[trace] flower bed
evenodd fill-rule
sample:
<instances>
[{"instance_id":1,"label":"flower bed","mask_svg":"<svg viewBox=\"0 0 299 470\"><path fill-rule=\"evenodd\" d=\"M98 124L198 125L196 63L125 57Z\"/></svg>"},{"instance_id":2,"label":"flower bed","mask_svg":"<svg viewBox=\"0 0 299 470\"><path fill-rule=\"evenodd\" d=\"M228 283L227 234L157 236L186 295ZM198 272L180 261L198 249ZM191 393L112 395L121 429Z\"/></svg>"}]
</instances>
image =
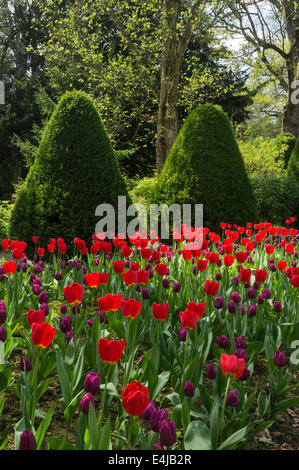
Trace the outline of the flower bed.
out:
<instances>
[{"instance_id":1,"label":"flower bed","mask_svg":"<svg viewBox=\"0 0 299 470\"><path fill-rule=\"evenodd\" d=\"M294 409L299 402L294 379L298 360L299 324L298 299L299 271L297 267L298 231L291 226L294 220L289 219L286 227L275 227L270 223L247 225L243 227L221 224L221 235L205 230L203 240L198 239L198 231L181 227L172 245L161 244L158 238L139 233L125 241L119 236L108 242L94 235L91 247L76 237L73 246L67 247L62 239L51 239L46 248L38 246L38 238L34 236L35 256L32 264L26 258L27 243L19 241L2 240L2 251L13 254L13 262L2 259L0 277L0 410L1 415L0 448L12 448L12 423L14 427L14 449L69 449L73 450L136 449L153 450L246 449L262 431L271 427L282 411Z\"/></svg>"}]
</instances>

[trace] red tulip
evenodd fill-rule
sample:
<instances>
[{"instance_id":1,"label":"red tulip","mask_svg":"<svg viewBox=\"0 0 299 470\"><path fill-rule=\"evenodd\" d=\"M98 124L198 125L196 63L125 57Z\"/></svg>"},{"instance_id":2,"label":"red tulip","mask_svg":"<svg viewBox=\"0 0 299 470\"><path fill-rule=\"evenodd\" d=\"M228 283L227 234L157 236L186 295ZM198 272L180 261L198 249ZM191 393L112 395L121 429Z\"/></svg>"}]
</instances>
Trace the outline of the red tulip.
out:
<instances>
[{"instance_id":1,"label":"red tulip","mask_svg":"<svg viewBox=\"0 0 299 470\"><path fill-rule=\"evenodd\" d=\"M199 271L205 271L207 267L208 263L208 260L200 259L198 259L197 262L197 267Z\"/></svg>"},{"instance_id":2,"label":"red tulip","mask_svg":"<svg viewBox=\"0 0 299 470\"><path fill-rule=\"evenodd\" d=\"M119 261L111 263L113 264L113 268L116 274L120 274L123 273L124 269L124 264L121 260Z\"/></svg>"},{"instance_id":3,"label":"red tulip","mask_svg":"<svg viewBox=\"0 0 299 470\"><path fill-rule=\"evenodd\" d=\"M207 279L204 285L204 289L205 293L209 296L216 296L219 290L220 286L217 282L208 280Z\"/></svg>"},{"instance_id":4,"label":"red tulip","mask_svg":"<svg viewBox=\"0 0 299 470\"><path fill-rule=\"evenodd\" d=\"M136 271L135 271L130 270L122 274L123 279L125 283L129 286L137 284L137 275Z\"/></svg>"},{"instance_id":5,"label":"red tulip","mask_svg":"<svg viewBox=\"0 0 299 470\"><path fill-rule=\"evenodd\" d=\"M27 319L30 326L31 327L33 323L38 323L40 324L44 322L45 314L44 310L37 310L29 309L27 315Z\"/></svg>"},{"instance_id":6,"label":"red tulip","mask_svg":"<svg viewBox=\"0 0 299 470\"><path fill-rule=\"evenodd\" d=\"M196 304L195 302L191 301L187 303L187 309L197 314L199 317L200 318L204 315L206 308L207 305L206 302Z\"/></svg>"},{"instance_id":7,"label":"red tulip","mask_svg":"<svg viewBox=\"0 0 299 470\"><path fill-rule=\"evenodd\" d=\"M239 359L236 355L231 355L224 353L221 356L221 368L223 373L225 377L229 377L235 379L239 379L242 375L245 369L246 364L244 359L243 358Z\"/></svg>"},{"instance_id":8,"label":"red tulip","mask_svg":"<svg viewBox=\"0 0 299 470\"><path fill-rule=\"evenodd\" d=\"M228 267L232 265L234 261L235 257L227 254L228 255L225 255L223 259L224 265Z\"/></svg>"},{"instance_id":9,"label":"red tulip","mask_svg":"<svg viewBox=\"0 0 299 470\"><path fill-rule=\"evenodd\" d=\"M119 341L115 340L109 340L105 338L100 338L98 342L98 350L101 360L105 363L111 364L115 364L119 361L122 354L124 350L126 343L124 340Z\"/></svg>"},{"instance_id":10,"label":"red tulip","mask_svg":"<svg viewBox=\"0 0 299 470\"><path fill-rule=\"evenodd\" d=\"M288 243L285 245L285 249L286 253L293 253L293 252L295 248L296 247L292 244Z\"/></svg>"},{"instance_id":11,"label":"red tulip","mask_svg":"<svg viewBox=\"0 0 299 470\"><path fill-rule=\"evenodd\" d=\"M291 278L291 283L295 288L299 288L299 275L296 275Z\"/></svg>"},{"instance_id":12,"label":"red tulip","mask_svg":"<svg viewBox=\"0 0 299 470\"><path fill-rule=\"evenodd\" d=\"M83 294L84 292L83 285L81 285L77 282L73 282L70 286L63 288L64 296L66 300L71 306L75 306L81 303L83 299Z\"/></svg>"},{"instance_id":13,"label":"red tulip","mask_svg":"<svg viewBox=\"0 0 299 470\"><path fill-rule=\"evenodd\" d=\"M244 283L244 284L248 284L250 282L251 274L252 274L251 269L247 269L241 268L240 271L240 281Z\"/></svg>"},{"instance_id":14,"label":"red tulip","mask_svg":"<svg viewBox=\"0 0 299 470\"><path fill-rule=\"evenodd\" d=\"M121 251L121 255L125 257L129 257L132 253L132 249L129 247L125 245L125 246L122 247Z\"/></svg>"},{"instance_id":15,"label":"red tulip","mask_svg":"<svg viewBox=\"0 0 299 470\"><path fill-rule=\"evenodd\" d=\"M2 268L3 268L3 270L4 274L9 275L14 273L16 269L16 263L13 261L5 261Z\"/></svg>"},{"instance_id":16,"label":"red tulip","mask_svg":"<svg viewBox=\"0 0 299 470\"><path fill-rule=\"evenodd\" d=\"M140 271L137 271L137 283L140 284L144 285L148 282L150 274L149 271L142 270L138 270Z\"/></svg>"},{"instance_id":17,"label":"red tulip","mask_svg":"<svg viewBox=\"0 0 299 470\"><path fill-rule=\"evenodd\" d=\"M245 252L235 252L235 256L239 264L240 263L244 263L246 259L248 254L246 250Z\"/></svg>"},{"instance_id":18,"label":"red tulip","mask_svg":"<svg viewBox=\"0 0 299 470\"><path fill-rule=\"evenodd\" d=\"M94 288L98 287L100 285L105 285L108 283L109 277L109 273L102 273L94 272L96 273L85 274L84 277L86 282L89 287Z\"/></svg>"},{"instance_id":19,"label":"red tulip","mask_svg":"<svg viewBox=\"0 0 299 470\"><path fill-rule=\"evenodd\" d=\"M136 271L138 271L140 267L139 263L135 262L131 262L129 268L129 270Z\"/></svg>"},{"instance_id":20,"label":"red tulip","mask_svg":"<svg viewBox=\"0 0 299 470\"><path fill-rule=\"evenodd\" d=\"M256 269L254 273L255 277L255 281L259 283L264 283L266 279L267 275L268 274L266 270Z\"/></svg>"},{"instance_id":21,"label":"red tulip","mask_svg":"<svg viewBox=\"0 0 299 470\"><path fill-rule=\"evenodd\" d=\"M43 348L47 348L51 343L56 333L56 328L52 328L50 324L44 323L33 323L31 326L31 334L33 343L35 346L39 346Z\"/></svg>"},{"instance_id":22,"label":"red tulip","mask_svg":"<svg viewBox=\"0 0 299 470\"><path fill-rule=\"evenodd\" d=\"M33 243L36 244L38 243L38 236L33 236L32 239Z\"/></svg>"},{"instance_id":23,"label":"red tulip","mask_svg":"<svg viewBox=\"0 0 299 470\"><path fill-rule=\"evenodd\" d=\"M285 271L287 267L287 262L285 261L281 260L277 262L277 266L280 271Z\"/></svg>"},{"instance_id":24,"label":"red tulip","mask_svg":"<svg viewBox=\"0 0 299 470\"><path fill-rule=\"evenodd\" d=\"M158 275L163 276L167 274L168 273L168 269L167 265L163 264L157 264L156 267L156 273L157 271Z\"/></svg>"},{"instance_id":25,"label":"red tulip","mask_svg":"<svg viewBox=\"0 0 299 470\"><path fill-rule=\"evenodd\" d=\"M9 247L9 240L7 239L3 239L2 242L2 250L4 251L8 251Z\"/></svg>"},{"instance_id":26,"label":"red tulip","mask_svg":"<svg viewBox=\"0 0 299 470\"><path fill-rule=\"evenodd\" d=\"M37 253L39 257L43 257L45 253L45 249L43 248L38 248Z\"/></svg>"},{"instance_id":27,"label":"red tulip","mask_svg":"<svg viewBox=\"0 0 299 470\"><path fill-rule=\"evenodd\" d=\"M48 244L47 247L48 251L52 253L55 251L55 245L53 244Z\"/></svg>"},{"instance_id":28,"label":"red tulip","mask_svg":"<svg viewBox=\"0 0 299 470\"><path fill-rule=\"evenodd\" d=\"M121 302L122 298L122 294L107 294L103 297L98 298L98 306L100 311L104 312L115 311L119 309L120 307Z\"/></svg>"},{"instance_id":29,"label":"red tulip","mask_svg":"<svg viewBox=\"0 0 299 470\"><path fill-rule=\"evenodd\" d=\"M121 310L122 313L124 317L136 318L137 316L140 312L142 305L143 304L139 301L134 300L136 299L126 299L128 300L123 299L120 306Z\"/></svg>"},{"instance_id":30,"label":"red tulip","mask_svg":"<svg viewBox=\"0 0 299 470\"><path fill-rule=\"evenodd\" d=\"M265 247L266 253L269 254L273 254L275 249L275 245L270 245L266 244Z\"/></svg>"},{"instance_id":31,"label":"red tulip","mask_svg":"<svg viewBox=\"0 0 299 470\"><path fill-rule=\"evenodd\" d=\"M161 321L165 321L168 314L169 306L168 304L161 304L153 303L152 307L153 315L155 319Z\"/></svg>"},{"instance_id":32,"label":"red tulip","mask_svg":"<svg viewBox=\"0 0 299 470\"><path fill-rule=\"evenodd\" d=\"M206 258L207 258L210 264L216 264L218 261L219 257L218 253L211 252L207 252L206 254Z\"/></svg>"},{"instance_id":33,"label":"red tulip","mask_svg":"<svg viewBox=\"0 0 299 470\"><path fill-rule=\"evenodd\" d=\"M122 393L122 401L124 410L131 416L140 416L144 412L147 407L149 403L149 389L146 387L141 385L141 383L137 381L134 381L126 385Z\"/></svg>"},{"instance_id":34,"label":"red tulip","mask_svg":"<svg viewBox=\"0 0 299 470\"><path fill-rule=\"evenodd\" d=\"M200 317L198 313L194 311L188 309L180 313L179 317L182 327L185 329L193 330L195 327Z\"/></svg>"},{"instance_id":35,"label":"red tulip","mask_svg":"<svg viewBox=\"0 0 299 470\"><path fill-rule=\"evenodd\" d=\"M149 259L151 255L152 251L151 253L151 248L148 247L146 248L141 249L141 257L144 259Z\"/></svg>"}]
</instances>

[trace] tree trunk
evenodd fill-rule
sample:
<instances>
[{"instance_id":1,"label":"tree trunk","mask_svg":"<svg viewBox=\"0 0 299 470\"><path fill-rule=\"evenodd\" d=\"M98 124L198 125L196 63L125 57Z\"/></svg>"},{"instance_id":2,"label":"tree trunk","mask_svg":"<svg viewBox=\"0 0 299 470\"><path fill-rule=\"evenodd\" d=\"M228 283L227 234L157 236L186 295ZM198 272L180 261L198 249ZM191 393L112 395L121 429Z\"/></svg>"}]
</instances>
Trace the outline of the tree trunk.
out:
<instances>
[{"instance_id":1,"label":"tree trunk","mask_svg":"<svg viewBox=\"0 0 299 470\"><path fill-rule=\"evenodd\" d=\"M179 79L178 61L177 52L177 25L180 8L180 2L177 0L165 0L164 3L166 19L165 20L165 26L163 50L161 65L161 81L157 125L156 152L156 167L159 174L162 169L168 154L176 138L177 132L177 90Z\"/></svg>"},{"instance_id":2,"label":"tree trunk","mask_svg":"<svg viewBox=\"0 0 299 470\"><path fill-rule=\"evenodd\" d=\"M282 131L292 133L297 138L299 138L299 6L294 14L293 35L293 39L291 42L291 46L288 64L288 74L289 88L287 102L283 112Z\"/></svg>"}]
</instances>

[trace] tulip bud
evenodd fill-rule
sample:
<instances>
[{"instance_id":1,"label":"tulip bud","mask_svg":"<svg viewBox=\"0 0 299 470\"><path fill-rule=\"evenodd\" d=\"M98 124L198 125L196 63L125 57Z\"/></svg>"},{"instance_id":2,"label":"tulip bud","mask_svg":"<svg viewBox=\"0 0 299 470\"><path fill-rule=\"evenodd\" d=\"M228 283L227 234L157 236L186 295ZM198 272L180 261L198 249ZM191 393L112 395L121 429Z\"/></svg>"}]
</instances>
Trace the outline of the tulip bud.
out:
<instances>
[{"instance_id":1,"label":"tulip bud","mask_svg":"<svg viewBox=\"0 0 299 470\"><path fill-rule=\"evenodd\" d=\"M20 363L20 367L21 371L26 372L28 372L32 370L32 364L29 358L25 357L26 356L21 356Z\"/></svg>"},{"instance_id":2,"label":"tulip bud","mask_svg":"<svg viewBox=\"0 0 299 470\"><path fill-rule=\"evenodd\" d=\"M278 348L275 352L274 356L274 360L275 364L279 367L282 367L286 365L286 361L285 354L281 351Z\"/></svg>"},{"instance_id":3,"label":"tulip bud","mask_svg":"<svg viewBox=\"0 0 299 470\"><path fill-rule=\"evenodd\" d=\"M163 446L170 447L175 444L176 440L176 426L174 421L170 422L169 420L164 420L159 424L160 441Z\"/></svg>"},{"instance_id":4,"label":"tulip bud","mask_svg":"<svg viewBox=\"0 0 299 470\"><path fill-rule=\"evenodd\" d=\"M206 369L207 377L211 380L215 379L217 375L217 370L214 364L208 364L206 367Z\"/></svg>"},{"instance_id":5,"label":"tulip bud","mask_svg":"<svg viewBox=\"0 0 299 470\"><path fill-rule=\"evenodd\" d=\"M84 415L88 415L90 403L92 403L95 408L95 402L92 394L90 393L86 393L81 400L80 405L80 407Z\"/></svg>"},{"instance_id":6,"label":"tulip bud","mask_svg":"<svg viewBox=\"0 0 299 470\"><path fill-rule=\"evenodd\" d=\"M235 389L233 390L232 390L228 393L226 401L226 406L236 407L239 405L240 401L237 395L237 390Z\"/></svg>"},{"instance_id":7,"label":"tulip bud","mask_svg":"<svg viewBox=\"0 0 299 470\"><path fill-rule=\"evenodd\" d=\"M85 376L84 389L85 391L91 394L93 394L97 393L100 389L100 377L99 373L92 372Z\"/></svg>"},{"instance_id":8,"label":"tulip bud","mask_svg":"<svg viewBox=\"0 0 299 470\"><path fill-rule=\"evenodd\" d=\"M194 395L194 386L192 382L190 381L186 381L184 385L184 394L189 397L192 398Z\"/></svg>"},{"instance_id":9,"label":"tulip bud","mask_svg":"<svg viewBox=\"0 0 299 470\"><path fill-rule=\"evenodd\" d=\"M36 450L36 441L34 436L32 432L31 431L26 429L27 430L24 430L20 436L19 446L19 450Z\"/></svg>"},{"instance_id":10,"label":"tulip bud","mask_svg":"<svg viewBox=\"0 0 299 470\"><path fill-rule=\"evenodd\" d=\"M60 318L60 329L63 333L67 333L71 331L72 319L72 317L71 316L68 316Z\"/></svg>"},{"instance_id":11,"label":"tulip bud","mask_svg":"<svg viewBox=\"0 0 299 470\"><path fill-rule=\"evenodd\" d=\"M0 341L4 343L6 340L7 336L7 332L5 327L0 327Z\"/></svg>"}]
</instances>

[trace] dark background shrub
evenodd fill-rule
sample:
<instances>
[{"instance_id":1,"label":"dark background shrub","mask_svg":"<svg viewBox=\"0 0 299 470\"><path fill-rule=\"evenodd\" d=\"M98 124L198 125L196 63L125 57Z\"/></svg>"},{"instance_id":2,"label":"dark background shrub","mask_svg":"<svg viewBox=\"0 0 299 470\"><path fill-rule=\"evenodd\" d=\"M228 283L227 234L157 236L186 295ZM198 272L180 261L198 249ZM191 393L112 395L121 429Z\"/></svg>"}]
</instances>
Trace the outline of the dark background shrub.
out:
<instances>
[{"instance_id":1,"label":"dark background shrub","mask_svg":"<svg viewBox=\"0 0 299 470\"><path fill-rule=\"evenodd\" d=\"M159 177L154 193L152 202L171 204L175 203L182 204L203 204L203 215L204 225L213 230L218 230L220 222L243 224L256 219L256 209L252 190L232 128L226 114L217 106L207 104L198 106L189 116L186 120L172 148Z\"/></svg>"},{"instance_id":2,"label":"dark background shrub","mask_svg":"<svg viewBox=\"0 0 299 470\"><path fill-rule=\"evenodd\" d=\"M258 219L261 221L268 221L277 224L281 224L285 225L285 220L293 216L296 218L296 224L298 227L299 215L299 182L294 179L296 178L285 176L274 176L270 177L265 175L256 175L250 177L251 182L256 202L258 213Z\"/></svg>"},{"instance_id":3,"label":"dark background shrub","mask_svg":"<svg viewBox=\"0 0 299 470\"><path fill-rule=\"evenodd\" d=\"M125 183L119 171L114 152L111 145L98 113L91 99L83 92L72 91L67 93L62 97L44 131L37 155L24 184L19 193L11 216L10 231L11 236L29 242L33 235L39 235L41 244L46 244L50 237L63 237L68 244L76 237L83 238L86 242L90 241L97 222L95 211L98 204L107 203L113 205L117 213L118 195L127 196L127 204L131 203Z\"/></svg>"}]
</instances>

